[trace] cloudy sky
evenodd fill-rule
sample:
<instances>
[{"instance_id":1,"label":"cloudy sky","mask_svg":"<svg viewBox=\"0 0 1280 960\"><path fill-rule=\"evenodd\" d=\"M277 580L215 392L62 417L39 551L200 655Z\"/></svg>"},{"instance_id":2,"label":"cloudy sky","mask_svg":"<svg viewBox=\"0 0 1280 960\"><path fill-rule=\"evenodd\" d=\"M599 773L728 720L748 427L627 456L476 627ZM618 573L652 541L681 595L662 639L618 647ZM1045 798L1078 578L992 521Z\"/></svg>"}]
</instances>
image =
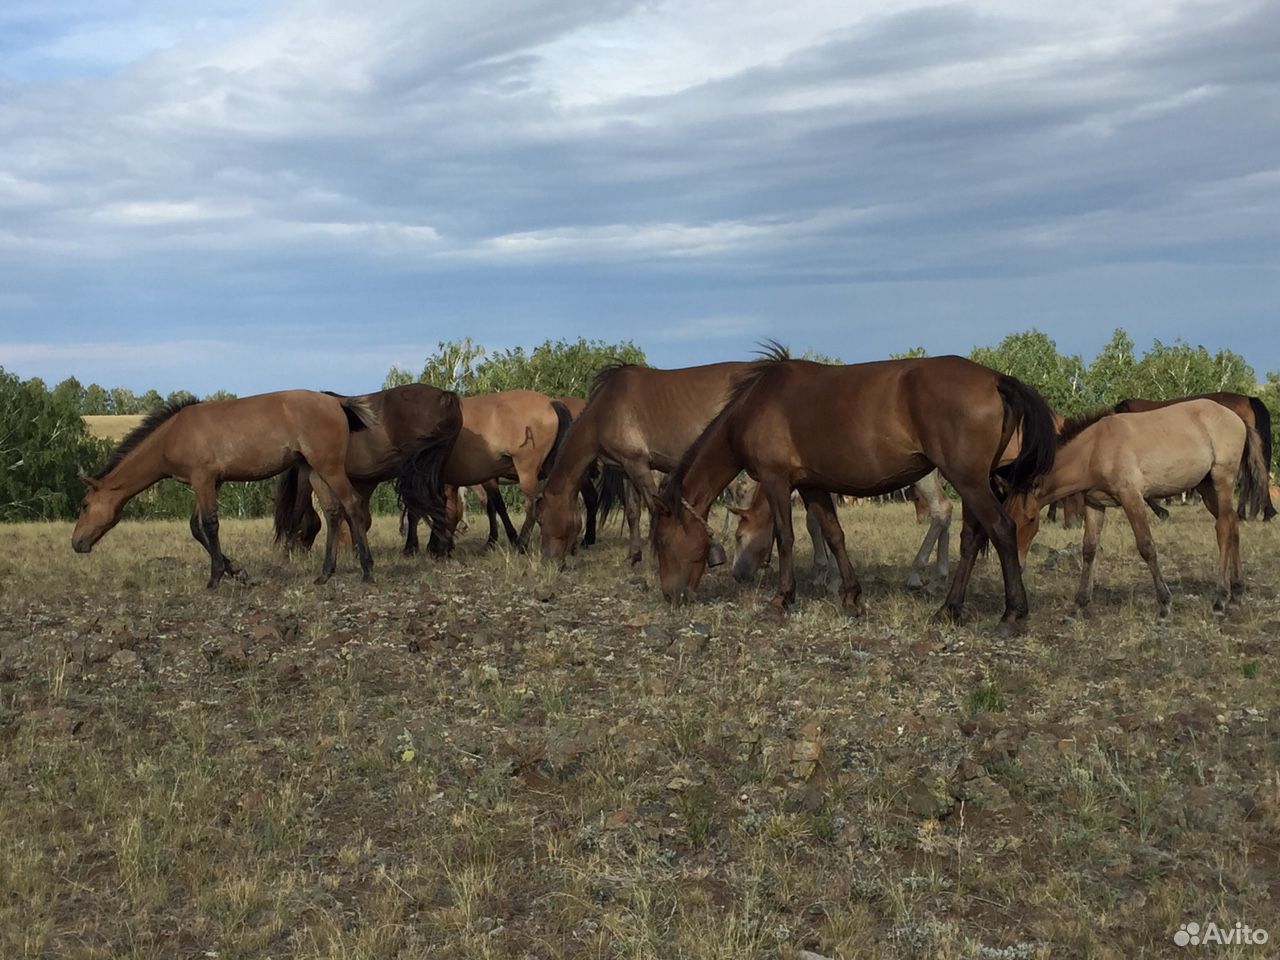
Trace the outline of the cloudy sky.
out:
<instances>
[{"instance_id":1,"label":"cloudy sky","mask_svg":"<svg viewBox=\"0 0 1280 960\"><path fill-rule=\"evenodd\" d=\"M860 361L922 343L933 353L959 351L1035 325L1087 358L1122 324L1143 348L1155 337L1237 349L1262 373L1280 367L1276 317L1280 277L1280 6L1273 2L963 0L957 3L560 0L352 3L347 0L6 0L0 7L0 366L20 374L146 387L249 392L293 386L376 389L391 364L416 367L438 340L468 335L493 348L577 335L636 339L655 364L672 366L743 356L764 336Z\"/></svg>"}]
</instances>

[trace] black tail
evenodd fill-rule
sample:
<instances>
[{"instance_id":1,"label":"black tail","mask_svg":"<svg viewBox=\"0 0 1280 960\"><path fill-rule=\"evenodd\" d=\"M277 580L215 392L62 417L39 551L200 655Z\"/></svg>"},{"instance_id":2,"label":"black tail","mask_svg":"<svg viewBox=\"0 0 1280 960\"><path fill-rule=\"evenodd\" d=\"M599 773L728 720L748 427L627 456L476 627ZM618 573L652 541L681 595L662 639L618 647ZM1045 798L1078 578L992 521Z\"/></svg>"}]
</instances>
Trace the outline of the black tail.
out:
<instances>
[{"instance_id":1,"label":"black tail","mask_svg":"<svg viewBox=\"0 0 1280 960\"><path fill-rule=\"evenodd\" d=\"M1057 448L1057 435L1052 413L1048 405L1035 389L1008 375L1001 375L996 386L1005 406L1006 416L1021 427L1021 448L1017 458L994 471L1007 485L1009 494L1025 491L1052 468Z\"/></svg>"},{"instance_id":2,"label":"black tail","mask_svg":"<svg viewBox=\"0 0 1280 960\"><path fill-rule=\"evenodd\" d=\"M446 530L446 505L443 487L443 472L461 429L462 417L458 395L446 391L442 398L444 412L434 428L402 451L403 456L395 481L395 488L401 504L412 515L429 520L433 530Z\"/></svg>"},{"instance_id":3,"label":"black tail","mask_svg":"<svg viewBox=\"0 0 1280 960\"><path fill-rule=\"evenodd\" d=\"M1261 454L1266 467L1268 480L1268 489L1264 501L1263 512L1264 520L1269 520L1276 515L1277 511L1270 501L1270 477L1273 466L1273 441L1270 412L1262 400L1256 397L1250 397L1250 405L1254 413L1256 429L1259 435L1261 443Z\"/></svg>"},{"instance_id":4,"label":"black tail","mask_svg":"<svg viewBox=\"0 0 1280 960\"><path fill-rule=\"evenodd\" d=\"M568 408L560 401L552 400L551 404L557 416L557 432L551 447L541 465L539 471L539 479L545 480L554 464L565 437L572 426L573 420Z\"/></svg>"},{"instance_id":5,"label":"black tail","mask_svg":"<svg viewBox=\"0 0 1280 960\"><path fill-rule=\"evenodd\" d=\"M295 464L282 474L277 483L274 507L274 543L283 543L290 549L310 549L321 528L321 523L312 503L310 486L300 484L301 467Z\"/></svg>"},{"instance_id":6,"label":"black tail","mask_svg":"<svg viewBox=\"0 0 1280 960\"><path fill-rule=\"evenodd\" d=\"M606 523L610 511L624 502L625 494L626 473L621 467L613 464L605 463L602 470L597 486L599 495L597 510L597 522L599 527L603 527Z\"/></svg>"}]
</instances>

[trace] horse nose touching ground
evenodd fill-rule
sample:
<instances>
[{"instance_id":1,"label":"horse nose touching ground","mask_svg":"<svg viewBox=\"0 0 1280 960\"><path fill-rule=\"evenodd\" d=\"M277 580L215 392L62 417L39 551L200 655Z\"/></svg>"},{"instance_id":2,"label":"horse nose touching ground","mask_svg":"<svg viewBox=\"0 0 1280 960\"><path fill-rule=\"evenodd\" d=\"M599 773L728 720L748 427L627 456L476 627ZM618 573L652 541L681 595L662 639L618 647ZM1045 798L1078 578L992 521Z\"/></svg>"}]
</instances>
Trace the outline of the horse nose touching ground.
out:
<instances>
[{"instance_id":1,"label":"horse nose touching ground","mask_svg":"<svg viewBox=\"0 0 1280 960\"><path fill-rule=\"evenodd\" d=\"M696 587L706 567L711 540L705 519L715 498L742 469L758 479L772 516L779 556L779 590L773 602L780 610L791 606L795 597L790 491L798 490L807 508L816 512L823 536L841 571L841 602L851 613L861 613L861 586L849 560L830 494L879 495L919 480L936 468L953 484L965 507L960 562L939 616L959 620L977 552L988 539L996 546L1005 585L1005 611L999 624L1002 634L1020 629L1029 613L1013 526L993 491L993 472L1017 429L1023 439L1017 458L999 470L1014 491L1026 490L1052 466L1055 444L1053 415L1033 388L960 357L921 358L839 366L790 359L780 350L753 365L734 386L725 405L681 458L664 485L651 534L664 595L676 601Z\"/></svg>"}]
</instances>

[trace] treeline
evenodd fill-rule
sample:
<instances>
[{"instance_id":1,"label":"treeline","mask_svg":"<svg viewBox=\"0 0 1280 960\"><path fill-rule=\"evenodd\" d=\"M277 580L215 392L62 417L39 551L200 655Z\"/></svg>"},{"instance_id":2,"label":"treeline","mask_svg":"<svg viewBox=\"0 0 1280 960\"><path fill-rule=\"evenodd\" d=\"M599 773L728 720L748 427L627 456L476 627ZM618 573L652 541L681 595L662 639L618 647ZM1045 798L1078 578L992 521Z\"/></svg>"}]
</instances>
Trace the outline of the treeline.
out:
<instances>
[{"instance_id":1,"label":"treeline","mask_svg":"<svg viewBox=\"0 0 1280 960\"><path fill-rule=\"evenodd\" d=\"M998 345L974 347L969 357L1036 386L1055 410L1071 416L1132 397L1164 399L1219 390L1260 395L1271 411L1276 448L1280 450L1280 372L1270 373L1260 389L1255 373L1240 355L1225 349L1215 353L1178 341L1168 345L1158 340L1139 355L1130 336L1118 329L1087 365L1080 355L1062 353L1045 333L1033 329L1005 337ZM195 396L183 390L164 396L151 389L139 396L124 387L106 388L69 378L51 388L38 378L24 381L0 368L0 521L73 518L83 491L78 472L92 472L106 459L112 444L89 436L81 417L102 414L140 414ZM465 395L527 388L553 395L585 396L595 372L612 361L645 363L645 353L632 342L608 343L599 340L547 341L528 351L520 347L490 352L469 339L440 342L417 374L392 366L383 387L423 381ZM127 514L138 517L186 518L192 506L187 488L167 480L131 503ZM219 495L223 516L261 516L270 513L273 482L226 484ZM374 510L394 510L394 498L385 485L375 498ZM839 363L829 355L806 350L805 357ZM231 399L234 395L221 390L202 399ZM925 355L921 347L901 355Z\"/></svg>"}]
</instances>

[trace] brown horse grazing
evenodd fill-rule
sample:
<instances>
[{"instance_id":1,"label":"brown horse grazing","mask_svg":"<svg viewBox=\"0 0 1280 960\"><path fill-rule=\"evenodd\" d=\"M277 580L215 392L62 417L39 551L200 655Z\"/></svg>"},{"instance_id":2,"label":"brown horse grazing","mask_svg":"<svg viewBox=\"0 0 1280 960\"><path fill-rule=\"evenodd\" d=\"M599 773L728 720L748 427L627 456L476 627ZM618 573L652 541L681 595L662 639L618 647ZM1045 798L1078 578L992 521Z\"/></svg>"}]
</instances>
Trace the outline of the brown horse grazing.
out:
<instances>
[{"instance_id":1,"label":"brown horse grazing","mask_svg":"<svg viewBox=\"0 0 1280 960\"><path fill-rule=\"evenodd\" d=\"M1272 442L1271 419L1268 409L1259 398L1228 392L1217 392L1161 401L1150 401L1136 398L1122 401L1113 408L1115 413L1132 413L1150 411L1188 400L1211 400L1234 412L1246 426L1255 429L1263 442L1261 454L1269 472L1272 466ZM1264 497L1262 509L1264 522L1271 520L1277 513L1269 494ZM1168 511L1153 498L1147 498L1147 504L1161 519L1168 519ZM1236 514L1239 519L1250 519L1258 514L1256 509L1251 515L1246 510L1243 494Z\"/></svg>"},{"instance_id":2,"label":"brown horse grazing","mask_svg":"<svg viewBox=\"0 0 1280 960\"><path fill-rule=\"evenodd\" d=\"M840 568L845 609L859 612L861 589L844 546L844 537L828 494L880 495L915 482L936 467L960 494L964 507L961 560L940 615L959 618L976 555L989 536L1003 565L1006 606L1000 630L1012 631L1028 613L1013 525L993 491L993 473L1016 428L1022 428L1023 444L1018 458L999 472L1015 490L1026 489L1053 464L1054 434L1051 412L1039 395L1021 382L959 357L936 357L837 366L777 358L762 360L736 385L727 404L685 454L665 484L652 534L663 593L670 599L680 599L696 588L706 566L711 541L705 517L713 500L741 468L760 480L772 510L779 550L780 588L774 604L783 609L795 600L790 490L798 489L807 506L817 506L825 535Z\"/></svg>"},{"instance_id":3,"label":"brown horse grazing","mask_svg":"<svg viewBox=\"0 0 1280 960\"><path fill-rule=\"evenodd\" d=\"M940 474L935 470L925 475L912 486L918 519L929 518L930 524L909 571L905 587L910 590L920 590L924 585L922 575L936 544L937 548L935 576L938 581L945 581L949 573L949 529L953 511L952 505L943 488ZM733 575L740 583L750 580L767 560L774 540L772 514L763 488L757 485L747 508L728 506L729 510L740 518L735 533L736 557L733 567ZM819 511L808 510L807 525L814 544L814 566L817 580L822 584L834 584L835 560L827 550L821 532Z\"/></svg>"},{"instance_id":4,"label":"brown horse grazing","mask_svg":"<svg viewBox=\"0 0 1280 960\"><path fill-rule=\"evenodd\" d=\"M563 560L572 550L583 525L573 502L584 475L598 459L618 464L651 513L657 500L657 486L650 470L669 472L723 404L733 383L745 373L749 365L738 361L664 371L630 364L611 365L597 373L584 410L570 432L537 504L536 513L542 532L543 559ZM638 522L631 527L630 558L634 564L642 557Z\"/></svg>"},{"instance_id":5,"label":"brown horse grazing","mask_svg":"<svg viewBox=\"0 0 1280 960\"><path fill-rule=\"evenodd\" d=\"M419 500L439 522L444 523L445 501L441 473L463 426L458 395L426 384L408 384L366 395L362 398L377 419L376 427L354 436L346 451L346 471L363 506L363 533L372 524L368 509L369 499L379 483L404 476L405 482L415 484ZM324 564L319 582L326 580L336 569L336 539L343 519L308 465L298 463L285 472L278 483L275 502L275 541L309 550L321 525L310 497L313 487L328 521Z\"/></svg>"},{"instance_id":6,"label":"brown horse grazing","mask_svg":"<svg viewBox=\"0 0 1280 960\"><path fill-rule=\"evenodd\" d=\"M443 468L443 482L450 486L470 486L504 480L517 482L528 504L532 504L538 495L545 464L552 462L571 423L569 412L562 404L541 393L525 390L512 390L492 394L467 396L461 399L462 430ZM426 504L421 502L411 476L402 476L397 482L397 490L409 514L409 529L405 550L410 553L417 550L416 519L427 515ZM453 531L441 521L432 528L432 552L448 554L453 548ZM524 549L533 523L533 511L530 507L514 543Z\"/></svg>"},{"instance_id":7,"label":"brown horse grazing","mask_svg":"<svg viewBox=\"0 0 1280 960\"><path fill-rule=\"evenodd\" d=\"M220 549L216 491L224 481L264 480L304 461L318 478L327 498L335 503L335 513L362 521L366 512L344 469L350 440L379 423L365 398L340 398L318 392L294 390L235 399L170 405L152 414L124 438L103 468L85 480L88 486L71 539L75 552L88 553L99 539L119 521L125 502L163 478L172 477L192 487L196 505L189 524L193 537L207 549L212 563L208 588L215 588L225 575L239 576L241 568ZM360 522L351 525L365 580L371 579L372 561Z\"/></svg>"},{"instance_id":8,"label":"brown horse grazing","mask_svg":"<svg viewBox=\"0 0 1280 960\"><path fill-rule=\"evenodd\" d=\"M1010 497L1006 505L1018 526L1018 551L1022 562L1037 531L1040 504L1083 492L1086 506L1082 572L1075 605L1082 611L1091 601L1096 551L1108 505L1122 507L1130 523L1139 553L1148 564L1153 578L1160 617L1169 615L1171 593L1161 574L1143 502L1146 498L1169 495L1194 487L1216 521L1219 556L1219 582L1213 610L1221 614L1233 596L1239 597L1244 588L1239 548L1238 520L1230 499L1239 478L1243 505L1256 513L1266 495L1269 479L1262 455L1263 443L1257 431L1215 402L1201 398L1142 413L1115 415L1109 410L1068 422L1059 435L1059 447L1053 467L1032 488Z\"/></svg>"}]
</instances>

